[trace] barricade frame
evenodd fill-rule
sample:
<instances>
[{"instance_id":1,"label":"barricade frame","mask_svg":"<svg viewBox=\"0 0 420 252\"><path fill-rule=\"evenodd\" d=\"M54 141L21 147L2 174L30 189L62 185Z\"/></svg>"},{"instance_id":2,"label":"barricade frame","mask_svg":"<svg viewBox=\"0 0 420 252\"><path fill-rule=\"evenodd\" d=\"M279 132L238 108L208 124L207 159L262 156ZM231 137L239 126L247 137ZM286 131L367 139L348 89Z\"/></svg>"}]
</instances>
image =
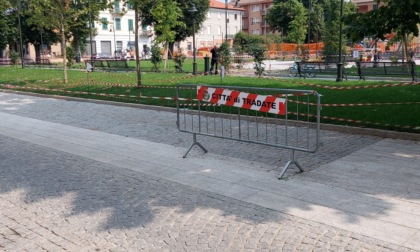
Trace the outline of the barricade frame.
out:
<instances>
[{"instance_id":1,"label":"barricade frame","mask_svg":"<svg viewBox=\"0 0 420 252\"><path fill-rule=\"evenodd\" d=\"M278 177L280 180L291 165L296 165L300 172L304 172L303 168L296 159L295 155L295 151L310 153L316 153L320 146L320 129L321 95L315 91L311 90L266 88L231 86L198 85L187 84L177 84L176 89L177 117L177 127L180 132L189 133L193 135L193 142L182 158L186 158L189 153L195 145L202 149L205 154L207 150L202 144L197 141L197 135L207 136L275 147L286 149L291 151L290 160L285 164ZM245 91L260 95L277 97L281 94L286 103L284 115L274 115L269 113L240 108L235 108L221 104L217 104L197 99L198 88L207 87L232 91L244 92ZM265 120L265 133L266 141L258 140L261 120ZM250 139L249 123L256 123L255 131L257 139ZM267 129L272 127L276 130L274 143L267 140L269 134ZM292 96L298 97L293 101L296 111L288 111ZM284 139L278 139L280 135L277 133L278 127L284 127ZM242 123L247 123L247 127L248 132L244 133L247 138L243 138ZM307 130L307 139L303 138L299 132L300 128ZM295 131L297 135L295 140L290 141L289 132ZM315 117L315 120L300 120L298 116ZM209 130L209 119L214 121L214 131ZM230 137L223 135L224 129L227 127L230 131ZM180 92L184 90L189 90L191 94L181 96ZM299 96L306 96L308 101L304 102L299 100ZM244 111L252 111L256 115L240 114ZM230 120L230 126L223 125L224 120ZM298 108L303 106L308 109L302 113ZM315 98L315 102L309 102L309 97ZM237 129L237 135L233 136L232 131ZM232 127L232 120L236 120L235 123L236 127ZM232 113L222 113L224 109L228 110ZM316 110L316 114L311 114L309 110ZM300 142L307 143L306 147L301 146ZM190 116L191 122L186 121L187 116ZM213 107L213 111L208 110L209 107ZM216 119L222 121L215 123ZM216 129L216 123L220 128ZM215 111L218 107L220 111ZM269 95L271 93L278 95ZM296 117L295 121L292 117Z\"/></svg>"}]
</instances>

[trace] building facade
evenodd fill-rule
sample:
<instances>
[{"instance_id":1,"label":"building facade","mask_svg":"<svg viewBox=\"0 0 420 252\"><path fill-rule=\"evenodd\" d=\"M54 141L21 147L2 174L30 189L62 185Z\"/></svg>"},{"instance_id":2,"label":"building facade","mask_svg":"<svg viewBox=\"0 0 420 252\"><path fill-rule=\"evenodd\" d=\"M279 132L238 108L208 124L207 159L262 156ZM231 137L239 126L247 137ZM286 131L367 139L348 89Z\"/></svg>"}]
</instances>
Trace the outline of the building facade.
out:
<instances>
[{"instance_id":1,"label":"building facade","mask_svg":"<svg viewBox=\"0 0 420 252\"><path fill-rule=\"evenodd\" d=\"M356 4L358 13L359 13L363 14L372 10L376 10L377 9L381 6L385 4L379 0L352 0L351 2L355 3Z\"/></svg>"},{"instance_id":2,"label":"building facade","mask_svg":"<svg viewBox=\"0 0 420 252\"><path fill-rule=\"evenodd\" d=\"M134 20L135 16L134 11L129 4L123 6L123 2L115 0L113 9L102 11L100 12L98 21L93 22L93 34L95 34L92 38L92 54L101 54L108 55L111 57L124 55L128 52L134 49L135 45ZM149 26L140 26L139 31L139 47L142 51L150 50L153 39L153 29ZM87 41L86 50L86 55L91 55L91 46L89 41Z\"/></svg>"},{"instance_id":3,"label":"building facade","mask_svg":"<svg viewBox=\"0 0 420 252\"><path fill-rule=\"evenodd\" d=\"M273 0L242 0L238 3L240 7L244 8L244 14L242 20L242 30L246 33L253 35L265 35L272 32L272 30L268 23L264 20L267 13L269 7L273 4Z\"/></svg>"},{"instance_id":4,"label":"building facade","mask_svg":"<svg viewBox=\"0 0 420 252\"><path fill-rule=\"evenodd\" d=\"M195 36L196 48L219 46L226 40L231 43L236 34L241 31L242 25L242 16L245 9L238 7L226 2L225 3L214 0L209 0L209 7L210 7L205 20L202 24L201 29L197 31ZM185 52L192 55L193 42L193 38L189 36L184 42L179 43L178 48L181 48Z\"/></svg>"}]
</instances>

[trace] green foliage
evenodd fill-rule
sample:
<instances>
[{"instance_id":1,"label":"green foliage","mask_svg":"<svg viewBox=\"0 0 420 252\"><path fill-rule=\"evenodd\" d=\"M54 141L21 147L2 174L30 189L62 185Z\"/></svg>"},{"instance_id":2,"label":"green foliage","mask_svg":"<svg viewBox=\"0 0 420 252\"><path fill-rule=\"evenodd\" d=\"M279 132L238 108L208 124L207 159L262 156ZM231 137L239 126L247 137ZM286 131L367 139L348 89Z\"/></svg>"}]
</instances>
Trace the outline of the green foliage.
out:
<instances>
[{"instance_id":1,"label":"green foliage","mask_svg":"<svg viewBox=\"0 0 420 252\"><path fill-rule=\"evenodd\" d=\"M264 45L267 41L261 36L255 35L249 35L245 33L241 32L236 34L234 40L233 46L236 53L242 55L246 53L253 56L255 73L260 77L264 71L263 62L265 58L265 53L267 50Z\"/></svg>"},{"instance_id":2,"label":"green foliage","mask_svg":"<svg viewBox=\"0 0 420 252\"><path fill-rule=\"evenodd\" d=\"M193 32L193 24L195 24L195 31L201 30L201 25L204 21L209 8L209 0L192 0L188 1L180 0L176 0L174 1L179 8L179 13L180 15L176 21L180 21L172 27L172 31L174 31L175 37L174 41L180 41L184 40L188 37L192 36ZM153 25L159 20L150 11L153 7L156 1L154 0L138 0L140 6L139 10L139 14L143 24L148 25ZM194 13L189 11L194 3L198 11ZM158 36L160 35L160 30L155 31ZM132 1L137 1L135 0L129 0Z\"/></svg>"},{"instance_id":3,"label":"green foliage","mask_svg":"<svg viewBox=\"0 0 420 252\"><path fill-rule=\"evenodd\" d=\"M176 73L177 72L184 72L183 68L184 62L186 58L186 57L185 53L184 55L181 48L179 48L179 51L174 55L173 60L175 64Z\"/></svg>"},{"instance_id":4,"label":"green foliage","mask_svg":"<svg viewBox=\"0 0 420 252\"><path fill-rule=\"evenodd\" d=\"M73 47L69 47L69 45L66 49L67 62L67 66L70 67L74 64L74 60L76 55L75 51Z\"/></svg>"},{"instance_id":5,"label":"green foliage","mask_svg":"<svg viewBox=\"0 0 420 252\"><path fill-rule=\"evenodd\" d=\"M340 28L340 24L341 20L340 15L341 4L340 0L325 0L324 7L324 17L325 27L329 27L322 32L324 46L323 55L327 61L337 61L337 57L339 50ZM352 13L355 13L355 4L351 3L344 2L343 16L352 15ZM345 52L344 48L345 42L344 36L344 32L346 28L343 25L343 52Z\"/></svg>"},{"instance_id":6,"label":"green foliage","mask_svg":"<svg viewBox=\"0 0 420 252\"><path fill-rule=\"evenodd\" d=\"M18 62L19 57L19 53L18 53L15 51L10 51L10 57L12 65L16 65Z\"/></svg>"},{"instance_id":7,"label":"green foliage","mask_svg":"<svg viewBox=\"0 0 420 252\"><path fill-rule=\"evenodd\" d=\"M303 5L300 1L296 0L291 0L287 1L276 1L268 10L266 17L267 22L270 26L278 31L282 31L283 33L287 35L287 39L291 42L296 43L302 43L305 37L306 31L307 12Z\"/></svg>"},{"instance_id":8,"label":"green foliage","mask_svg":"<svg viewBox=\"0 0 420 252\"><path fill-rule=\"evenodd\" d=\"M153 65L152 67L152 71L158 72L159 70L160 65L163 59L163 57L161 51L162 50L157 43L156 43L152 45L151 52L151 61Z\"/></svg>"},{"instance_id":9,"label":"green foliage","mask_svg":"<svg viewBox=\"0 0 420 252\"><path fill-rule=\"evenodd\" d=\"M268 39L267 43L277 43L275 44L283 43L283 38L284 40L283 36L276 34L267 34L267 41Z\"/></svg>"},{"instance_id":10,"label":"green foliage","mask_svg":"<svg viewBox=\"0 0 420 252\"><path fill-rule=\"evenodd\" d=\"M183 26L185 29L185 24L179 21L182 16L181 10L178 6L177 2L170 0L159 0L155 5L151 11L155 22L154 25L154 29L157 35L156 40L158 43L169 42L173 42L175 39L176 31L173 29L177 26Z\"/></svg>"},{"instance_id":11,"label":"green foliage","mask_svg":"<svg viewBox=\"0 0 420 252\"><path fill-rule=\"evenodd\" d=\"M234 49L236 54L241 55L245 53L249 53L251 47L256 44L261 44L265 42L264 38L262 36L254 35L250 35L246 33L242 32L240 32L235 35L234 39L233 46Z\"/></svg>"},{"instance_id":12,"label":"green foliage","mask_svg":"<svg viewBox=\"0 0 420 252\"><path fill-rule=\"evenodd\" d=\"M232 58L231 60L230 48L229 44L227 42L223 42L219 49L220 50L219 55L220 64L225 67L225 68L227 72L231 64Z\"/></svg>"},{"instance_id":13,"label":"green foliage","mask_svg":"<svg viewBox=\"0 0 420 252\"><path fill-rule=\"evenodd\" d=\"M259 76L261 76L265 70L263 61L266 57L265 58L265 54L267 50L265 46L261 44L252 44L249 48L249 53L253 56L254 60L254 68L256 72L254 73L257 74Z\"/></svg>"}]
</instances>

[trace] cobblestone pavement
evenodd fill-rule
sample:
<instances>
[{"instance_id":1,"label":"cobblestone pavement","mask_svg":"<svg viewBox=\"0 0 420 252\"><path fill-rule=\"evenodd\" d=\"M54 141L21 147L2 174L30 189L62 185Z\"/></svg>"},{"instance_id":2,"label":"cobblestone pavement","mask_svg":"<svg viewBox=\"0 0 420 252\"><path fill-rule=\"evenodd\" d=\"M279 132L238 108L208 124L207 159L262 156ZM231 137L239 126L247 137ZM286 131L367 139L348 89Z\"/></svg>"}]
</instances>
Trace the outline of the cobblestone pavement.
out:
<instances>
[{"instance_id":1,"label":"cobblestone pavement","mask_svg":"<svg viewBox=\"0 0 420 252\"><path fill-rule=\"evenodd\" d=\"M5 100L0 106L0 111L32 118L115 134L129 137L138 138L149 141L187 148L192 144L192 135L179 132L176 125L176 114L170 112L90 103L41 98L0 93L0 99ZM324 146L315 154L296 152L296 158L305 170L311 170L379 141L378 137L342 133L331 131L322 131L321 136ZM198 137L198 139L208 151L216 154L253 161L279 167L279 170L269 172L278 172L283 165L290 159L290 151L273 147L207 137Z\"/></svg>"},{"instance_id":2,"label":"cobblestone pavement","mask_svg":"<svg viewBox=\"0 0 420 252\"><path fill-rule=\"evenodd\" d=\"M36 145L0 135L1 150L0 156L0 251L413 251L340 229L280 213L269 209L189 187L141 173L123 169L89 159ZM55 122L184 147L189 147L191 138L176 131L174 115L172 113L121 107L12 95L0 94L0 111ZM313 168L378 140L373 137L363 137L324 131L324 138L335 145L322 150L316 160L301 155L302 163ZM270 162L280 151L268 155L265 148L255 157L247 157L255 146L242 144L243 154L239 151L229 154L235 157ZM221 143L212 139L203 139L202 143L212 152L221 153L229 148L229 141Z\"/></svg>"},{"instance_id":3,"label":"cobblestone pavement","mask_svg":"<svg viewBox=\"0 0 420 252\"><path fill-rule=\"evenodd\" d=\"M7 251L177 251L405 251L402 248L335 228L283 214L257 206L184 186L146 175L123 169L116 169L108 165L65 153L26 143L8 137L0 136L3 149L0 153L1 166L0 175L0 250Z\"/></svg>"}]
</instances>

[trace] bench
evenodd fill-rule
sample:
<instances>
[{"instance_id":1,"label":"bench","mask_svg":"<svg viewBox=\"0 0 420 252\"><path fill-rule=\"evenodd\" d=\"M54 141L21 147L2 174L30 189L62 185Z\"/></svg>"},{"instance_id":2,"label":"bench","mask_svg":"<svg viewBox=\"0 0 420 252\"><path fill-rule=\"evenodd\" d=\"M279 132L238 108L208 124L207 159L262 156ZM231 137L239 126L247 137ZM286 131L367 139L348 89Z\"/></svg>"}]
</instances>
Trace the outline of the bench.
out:
<instances>
[{"instance_id":1,"label":"bench","mask_svg":"<svg viewBox=\"0 0 420 252\"><path fill-rule=\"evenodd\" d=\"M11 65L12 63L11 59L9 58L0 58L0 65Z\"/></svg>"},{"instance_id":2,"label":"bench","mask_svg":"<svg viewBox=\"0 0 420 252\"><path fill-rule=\"evenodd\" d=\"M305 77L305 74L309 73L310 74L314 72L317 74L333 75L337 75L338 70L337 66L338 62L337 62L315 61L317 62L295 62L298 66L298 71L300 75L300 77ZM344 66L343 67L343 77L347 80L348 73L347 72Z\"/></svg>"},{"instance_id":3,"label":"bench","mask_svg":"<svg viewBox=\"0 0 420 252\"><path fill-rule=\"evenodd\" d=\"M35 65L35 61L32 59L28 58L24 58L23 61L25 66L33 66Z\"/></svg>"},{"instance_id":4,"label":"bench","mask_svg":"<svg viewBox=\"0 0 420 252\"><path fill-rule=\"evenodd\" d=\"M357 71L360 79L366 80L365 79L366 76L402 76L411 77L413 81L417 81L416 65L415 62L356 62L357 66Z\"/></svg>"},{"instance_id":5,"label":"bench","mask_svg":"<svg viewBox=\"0 0 420 252\"><path fill-rule=\"evenodd\" d=\"M91 70L99 69L102 70L108 70L108 64L106 60L95 60L91 59L93 60L85 60L85 62L86 68L88 63L91 64Z\"/></svg>"},{"instance_id":6,"label":"bench","mask_svg":"<svg viewBox=\"0 0 420 252\"><path fill-rule=\"evenodd\" d=\"M42 58L38 60L36 60L35 65L38 67L43 67L47 66L48 67L53 67L57 65L53 63L49 60L51 59L46 58Z\"/></svg>"},{"instance_id":7,"label":"bench","mask_svg":"<svg viewBox=\"0 0 420 252\"><path fill-rule=\"evenodd\" d=\"M106 60L106 61L108 65L108 70L111 71L131 71L135 69L131 67L130 67L127 62L127 60Z\"/></svg>"}]
</instances>

